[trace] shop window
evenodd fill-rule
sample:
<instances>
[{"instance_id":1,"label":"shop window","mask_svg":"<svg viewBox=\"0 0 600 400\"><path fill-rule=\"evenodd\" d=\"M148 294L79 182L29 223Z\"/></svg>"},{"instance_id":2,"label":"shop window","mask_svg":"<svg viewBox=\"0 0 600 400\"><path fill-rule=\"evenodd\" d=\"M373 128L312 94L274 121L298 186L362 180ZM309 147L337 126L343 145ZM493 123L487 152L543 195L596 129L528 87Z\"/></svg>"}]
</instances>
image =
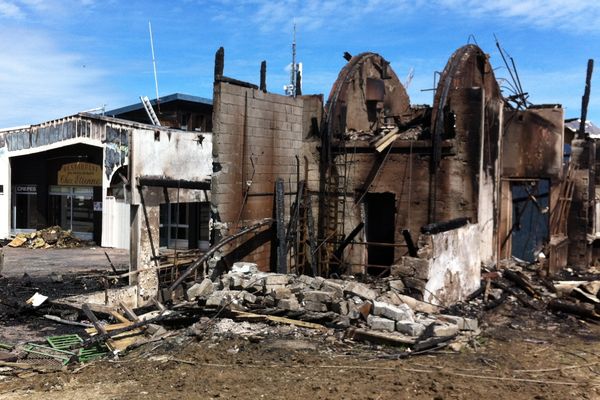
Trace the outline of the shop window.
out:
<instances>
[{"instance_id":1,"label":"shop window","mask_svg":"<svg viewBox=\"0 0 600 400\"><path fill-rule=\"evenodd\" d=\"M192 203L176 203L160 204L160 210L159 241L161 247L182 249L197 248L204 249L208 248L209 242L209 237L208 226L210 215L210 207L208 202L196 202Z\"/></svg>"}]
</instances>

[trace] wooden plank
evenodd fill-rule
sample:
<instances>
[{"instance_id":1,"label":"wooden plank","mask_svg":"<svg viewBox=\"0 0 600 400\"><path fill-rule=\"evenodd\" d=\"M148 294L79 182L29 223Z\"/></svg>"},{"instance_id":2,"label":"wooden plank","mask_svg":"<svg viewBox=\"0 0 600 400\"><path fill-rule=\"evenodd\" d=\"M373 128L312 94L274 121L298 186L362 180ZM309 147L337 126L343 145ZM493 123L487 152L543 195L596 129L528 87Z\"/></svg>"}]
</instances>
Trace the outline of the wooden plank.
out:
<instances>
[{"instance_id":1,"label":"wooden plank","mask_svg":"<svg viewBox=\"0 0 600 400\"><path fill-rule=\"evenodd\" d=\"M133 324L132 323L131 321L126 321L128 322L124 322L115 324L104 325L104 328L106 332L114 331L115 330L124 328L129 326ZM88 328L84 330L86 331L85 332L92 336L96 335L98 331L94 328Z\"/></svg>"},{"instance_id":2,"label":"wooden plank","mask_svg":"<svg viewBox=\"0 0 600 400\"><path fill-rule=\"evenodd\" d=\"M251 320L266 320L274 322L302 327L310 329L325 331L328 330L324 325L303 321L282 317L270 315L265 315L246 312L240 311L231 311L236 315L241 318Z\"/></svg>"},{"instance_id":3,"label":"wooden plank","mask_svg":"<svg viewBox=\"0 0 600 400\"><path fill-rule=\"evenodd\" d=\"M111 311L111 315L116 319L122 323L131 323L131 321L129 320L124 316L120 313L118 311L114 310L115 311Z\"/></svg>"},{"instance_id":4,"label":"wooden plank","mask_svg":"<svg viewBox=\"0 0 600 400\"><path fill-rule=\"evenodd\" d=\"M133 310L122 301L119 301L119 306L128 318L132 321L139 321L139 319L138 317Z\"/></svg>"},{"instance_id":5,"label":"wooden plank","mask_svg":"<svg viewBox=\"0 0 600 400\"><path fill-rule=\"evenodd\" d=\"M106 334L107 332L90 308L88 303L84 303L82 306L82 310L90 320L93 324L97 331L103 334Z\"/></svg>"}]
</instances>

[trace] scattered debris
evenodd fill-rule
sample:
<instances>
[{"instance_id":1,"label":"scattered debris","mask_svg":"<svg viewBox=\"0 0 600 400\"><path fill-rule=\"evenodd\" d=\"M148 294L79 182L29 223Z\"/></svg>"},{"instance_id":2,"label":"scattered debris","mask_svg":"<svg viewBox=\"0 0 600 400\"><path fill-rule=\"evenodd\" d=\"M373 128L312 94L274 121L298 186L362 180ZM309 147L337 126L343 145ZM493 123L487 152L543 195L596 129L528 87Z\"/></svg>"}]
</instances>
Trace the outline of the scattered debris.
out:
<instances>
[{"instance_id":1,"label":"scattered debris","mask_svg":"<svg viewBox=\"0 0 600 400\"><path fill-rule=\"evenodd\" d=\"M43 248L69 248L82 246L84 242L74 236L70 230L64 230L59 226L53 226L30 233L18 233L8 244L9 247L20 247L24 246L30 248L36 249Z\"/></svg>"}]
</instances>

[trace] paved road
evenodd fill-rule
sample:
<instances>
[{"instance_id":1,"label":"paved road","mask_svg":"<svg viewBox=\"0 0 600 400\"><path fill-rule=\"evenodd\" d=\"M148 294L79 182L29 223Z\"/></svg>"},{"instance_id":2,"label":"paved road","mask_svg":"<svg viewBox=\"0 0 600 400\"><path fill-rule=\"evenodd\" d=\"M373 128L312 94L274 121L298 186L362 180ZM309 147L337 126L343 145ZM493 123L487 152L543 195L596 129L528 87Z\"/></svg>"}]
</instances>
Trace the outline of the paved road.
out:
<instances>
[{"instance_id":1,"label":"paved road","mask_svg":"<svg viewBox=\"0 0 600 400\"><path fill-rule=\"evenodd\" d=\"M36 249L4 247L4 267L1 274L6 277L21 277L25 272L33 277L46 276L53 272L64 273L84 272L95 270L111 270L110 266L104 254L106 250L114 265L119 269L127 268L129 260L129 250L95 247L89 247L58 249Z\"/></svg>"}]
</instances>

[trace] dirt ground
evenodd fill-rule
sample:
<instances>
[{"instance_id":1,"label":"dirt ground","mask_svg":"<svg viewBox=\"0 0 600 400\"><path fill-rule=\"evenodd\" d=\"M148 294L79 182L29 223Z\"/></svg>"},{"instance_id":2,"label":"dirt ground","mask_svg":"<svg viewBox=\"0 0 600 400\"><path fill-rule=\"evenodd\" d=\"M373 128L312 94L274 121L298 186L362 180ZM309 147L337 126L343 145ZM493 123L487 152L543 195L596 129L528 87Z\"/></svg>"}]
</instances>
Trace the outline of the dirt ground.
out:
<instances>
[{"instance_id":1,"label":"dirt ground","mask_svg":"<svg viewBox=\"0 0 600 400\"><path fill-rule=\"evenodd\" d=\"M404 349L356 343L342 338L343 332L330 331L326 334L288 326L251 325L257 332L245 337L237 335L234 328L209 329L202 335L192 334L190 328L179 329L171 338L147 344L115 359L106 359L42 374L27 372L0 380L0 399L163 399L167 398L194 399L488 399L600 399L600 326L565 315L559 315L524 308L513 301L479 315L482 334L457 352L447 348L398 360ZM25 334L34 334L36 329L57 327L50 322L32 322L35 318L14 316L10 323L4 315L0 325L0 341L15 336L6 334L20 326ZM63 261L55 263L79 268L89 260L96 260L98 269L107 267L102 250L76 249L77 253L61 249ZM29 259L29 253L12 253L8 259L15 257L33 271L53 255L37 249ZM3 278L0 285L16 284L22 273L17 271L12 278ZM80 290L78 282L65 279L76 290ZM77 331L82 328L68 327L62 329ZM49 335L47 330L37 336Z\"/></svg>"}]
</instances>

